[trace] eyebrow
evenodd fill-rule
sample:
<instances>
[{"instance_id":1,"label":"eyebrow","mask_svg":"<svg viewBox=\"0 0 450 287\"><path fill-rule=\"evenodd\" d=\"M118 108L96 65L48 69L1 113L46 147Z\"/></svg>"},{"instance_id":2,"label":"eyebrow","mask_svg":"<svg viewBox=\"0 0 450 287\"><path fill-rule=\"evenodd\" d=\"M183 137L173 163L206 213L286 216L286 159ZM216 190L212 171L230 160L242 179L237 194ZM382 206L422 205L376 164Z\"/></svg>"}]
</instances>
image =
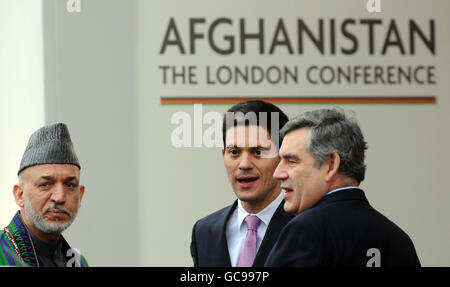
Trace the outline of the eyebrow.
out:
<instances>
[{"instance_id":1,"label":"eyebrow","mask_svg":"<svg viewBox=\"0 0 450 287\"><path fill-rule=\"evenodd\" d=\"M266 146L256 145L258 146L248 147L240 147L236 145L229 145L225 148L228 149L226 150L234 148L237 149L242 149L259 150L270 150L271 148L271 146L270 145Z\"/></svg>"},{"instance_id":2,"label":"eyebrow","mask_svg":"<svg viewBox=\"0 0 450 287\"><path fill-rule=\"evenodd\" d=\"M45 180L54 181L55 179L55 177L51 176L42 176L38 179L41 180ZM76 180L77 180L79 179L75 176L70 176L66 178L62 181L66 182Z\"/></svg>"},{"instance_id":3,"label":"eyebrow","mask_svg":"<svg viewBox=\"0 0 450 287\"><path fill-rule=\"evenodd\" d=\"M70 176L66 178L65 177L64 181L67 182L75 180L77 180L79 179L75 176Z\"/></svg>"},{"instance_id":4,"label":"eyebrow","mask_svg":"<svg viewBox=\"0 0 450 287\"><path fill-rule=\"evenodd\" d=\"M271 146L270 143L268 146L264 146L258 145L255 147L250 147L250 149L255 149L266 150L270 150Z\"/></svg>"},{"instance_id":5,"label":"eyebrow","mask_svg":"<svg viewBox=\"0 0 450 287\"><path fill-rule=\"evenodd\" d=\"M233 144L230 144L226 146L227 150L229 148L238 148L238 146Z\"/></svg>"},{"instance_id":6,"label":"eyebrow","mask_svg":"<svg viewBox=\"0 0 450 287\"><path fill-rule=\"evenodd\" d=\"M300 158L296 155L291 153L287 153L287 154L280 155L281 158L288 159L299 160Z\"/></svg>"}]
</instances>

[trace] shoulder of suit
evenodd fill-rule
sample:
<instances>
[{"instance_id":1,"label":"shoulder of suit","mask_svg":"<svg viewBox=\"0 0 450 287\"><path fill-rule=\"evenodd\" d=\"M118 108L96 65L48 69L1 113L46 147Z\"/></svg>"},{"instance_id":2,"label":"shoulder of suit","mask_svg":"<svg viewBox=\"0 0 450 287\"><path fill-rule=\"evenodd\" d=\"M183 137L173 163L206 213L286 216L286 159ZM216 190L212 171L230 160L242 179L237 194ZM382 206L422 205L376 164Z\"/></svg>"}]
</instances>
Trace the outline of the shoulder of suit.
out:
<instances>
[{"instance_id":1,"label":"shoulder of suit","mask_svg":"<svg viewBox=\"0 0 450 287\"><path fill-rule=\"evenodd\" d=\"M289 223L293 225L301 223L314 224L323 223L329 220L338 216L342 215L342 212L346 212L340 207L340 202L336 202L328 204L315 206L311 208L304 211L298 215L293 218Z\"/></svg>"},{"instance_id":2,"label":"shoulder of suit","mask_svg":"<svg viewBox=\"0 0 450 287\"><path fill-rule=\"evenodd\" d=\"M361 200L365 196L360 194L349 194L344 191L339 195L337 194L328 196L330 197L311 208L304 211L293 219L291 221L306 223L322 223L326 224L331 222L346 221L347 217L352 217L356 214L369 214L373 217L385 217L378 212L369 204L367 200ZM340 199L337 199L338 195Z\"/></svg>"}]
</instances>

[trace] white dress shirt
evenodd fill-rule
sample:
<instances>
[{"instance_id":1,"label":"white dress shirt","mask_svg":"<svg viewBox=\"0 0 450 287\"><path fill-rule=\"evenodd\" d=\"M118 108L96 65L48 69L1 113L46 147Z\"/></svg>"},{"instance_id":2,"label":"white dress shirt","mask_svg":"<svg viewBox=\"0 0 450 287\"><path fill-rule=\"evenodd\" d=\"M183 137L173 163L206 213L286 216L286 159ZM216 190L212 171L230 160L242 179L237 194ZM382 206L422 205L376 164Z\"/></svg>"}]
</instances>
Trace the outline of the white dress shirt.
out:
<instances>
[{"instance_id":1,"label":"white dress shirt","mask_svg":"<svg viewBox=\"0 0 450 287\"><path fill-rule=\"evenodd\" d=\"M325 194L325 196L329 195L338 191L349 189L362 189L358 186L348 186L346 187L339 188L329 191L329 192Z\"/></svg>"},{"instance_id":2,"label":"white dress shirt","mask_svg":"<svg viewBox=\"0 0 450 287\"><path fill-rule=\"evenodd\" d=\"M247 215L256 215L261 221L257 229L257 251L258 251L261 243L271 219L276 210L283 199L283 191L281 191L278 197L271 202L270 204L257 214L250 214L243 208L242 203L238 198L238 207L234 210L227 223L226 230L226 236L229 254L232 267L236 266L240 255L247 232L247 228L244 220Z\"/></svg>"}]
</instances>

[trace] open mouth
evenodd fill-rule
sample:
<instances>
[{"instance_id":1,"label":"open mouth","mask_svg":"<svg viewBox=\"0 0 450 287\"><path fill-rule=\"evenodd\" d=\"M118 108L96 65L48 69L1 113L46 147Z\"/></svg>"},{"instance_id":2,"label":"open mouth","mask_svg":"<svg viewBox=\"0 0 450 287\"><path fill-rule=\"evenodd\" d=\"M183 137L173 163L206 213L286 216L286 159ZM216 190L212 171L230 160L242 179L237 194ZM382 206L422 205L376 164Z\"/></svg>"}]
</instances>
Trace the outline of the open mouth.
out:
<instances>
[{"instance_id":1,"label":"open mouth","mask_svg":"<svg viewBox=\"0 0 450 287\"><path fill-rule=\"evenodd\" d=\"M236 180L241 188L248 188L252 187L259 178L260 177L251 175L247 175L243 176L240 176L236 177Z\"/></svg>"},{"instance_id":2,"label":"open mouth","mask_svg":"<svg viewBox=\"0 0 450 287\"><path fill-rule=\"evenodd\" d=\"M294 190L290 188L285 186L281 186L282 191L284 191L283 196L283 197L287 202L290 199L291 195L291 194L293 191Z\"/></svg>"},{"instance_id":3,"label":"open mouth","mask_svg":"<svg viewBox=\"0 0 450 287\"><path fill-rule=\"evenodd\" d=\"M236 178L237 181L241 183L246 183L255 181L259 179L259 177L257 176L240 176Z\"/></svg>"},{"instance_id":4,"label":"open mouth","mask_svg":"<svg viewBox=\"0 0 450 287\"><path fill-rule=\"evenodd\" d=\"M292 189L287 187L281 186L281 189L285 191L286 192L291 192L294 190Z\"/></svg>"}]
</instances>

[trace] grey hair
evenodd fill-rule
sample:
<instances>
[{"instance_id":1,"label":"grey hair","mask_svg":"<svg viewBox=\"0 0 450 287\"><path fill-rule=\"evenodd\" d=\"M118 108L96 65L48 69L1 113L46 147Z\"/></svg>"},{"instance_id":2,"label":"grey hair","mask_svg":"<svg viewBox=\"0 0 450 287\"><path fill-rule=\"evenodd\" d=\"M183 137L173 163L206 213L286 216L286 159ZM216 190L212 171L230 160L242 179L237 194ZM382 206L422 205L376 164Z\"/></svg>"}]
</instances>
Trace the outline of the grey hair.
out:
<instances>
[{"instance_id":1,"label":"grey hair","mask_svg":"<svg viewBox=\"0 0 450 287\"><path fill-rule=\"evenodd\" d=\"M344 175L360 182L364 180L366 167L364 162L367 143L364 139L360 128L353 114L348 115L340 108L333 109L323 109L306 112L294 118L287 122L280 132L282 138L291 131L306 127L311 129L309 138L307 144L307 151L312 155L315 160L316 166L319 167L323 164L331 153L336 152L340 155L340 161L339 172Z\"/></svg>"},{"instance_id":2,"label":"grey hair","mask_svg":"<svg viewBox=\"0 0 450 287\"><path fill-rule=\"evenodd\" d=\"M20 185L24 186L25 182L24 177L23 179L23 175L21 172L18 176L18 181Z\"/></svg>"}]
</instances>

